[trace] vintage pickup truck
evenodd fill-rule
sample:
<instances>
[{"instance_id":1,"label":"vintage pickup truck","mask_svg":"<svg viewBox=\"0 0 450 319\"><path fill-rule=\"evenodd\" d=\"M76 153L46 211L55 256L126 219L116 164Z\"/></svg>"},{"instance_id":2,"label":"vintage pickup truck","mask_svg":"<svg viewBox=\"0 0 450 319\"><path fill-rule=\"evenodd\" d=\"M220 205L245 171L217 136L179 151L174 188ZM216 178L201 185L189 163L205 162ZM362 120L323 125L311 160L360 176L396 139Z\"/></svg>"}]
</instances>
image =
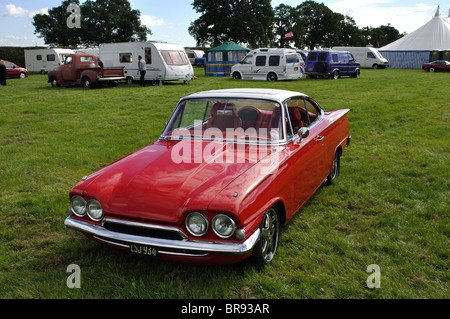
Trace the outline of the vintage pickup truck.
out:
<instances>
[{"instance_id":1,"label":"vintage pickup truck","mask_svg":"<svg viewBox=\"0 0 450 319\"><path fill-rule=\"evenodd\" d=\"M57 87L63 84L80 84L86 88L92 88L99 83L107 83L110 85L117 85L120 80L125 80L124 71L124 67L100 67L96 55L86 54L79 54L68 55L63 65L61 65L55 70L48 72L48 82L51 83L52 87Z\"/></svg>"}]
</instances>

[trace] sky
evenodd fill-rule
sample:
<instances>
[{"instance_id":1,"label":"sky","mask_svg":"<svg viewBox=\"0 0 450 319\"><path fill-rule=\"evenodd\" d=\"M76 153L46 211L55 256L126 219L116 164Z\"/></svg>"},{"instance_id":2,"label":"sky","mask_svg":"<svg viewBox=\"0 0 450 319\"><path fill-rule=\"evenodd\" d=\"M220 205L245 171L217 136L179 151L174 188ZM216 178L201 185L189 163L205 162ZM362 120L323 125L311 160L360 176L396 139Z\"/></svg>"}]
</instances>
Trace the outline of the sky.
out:
<instances>
[{"instance_id":1,"label":"sky","mask_svg":"<svg viewBox=\"0 0 450 319\"><path fill-rule=\"evenodd\" d=\"M401 32L410 33L419 28L430 20L434 15L439 4L440 8L440 16L449 16L450 5L447 0L321 0L315 2L323 3L335 12L346 14L352 17L360 28L368 26L373 27L389 24ZM192 0L129 0L132 8L140 10L141 14L141 22L149 27L153 33L147 40L157 40L180 44L186 47L192 47L196 45L195 39L189 35L188 30L189 24L200 16L192 7ZM43 39L36 37L32 23L32 16L37 13L45 13L51 8L61 6L62 0L42 0L38 1L22 0L17 1L7 0L0 0L0 46L45 46ZM274 8L281 3L295 7L300 4L302 0L271 0Z\"/></svg>"}]
</instances>

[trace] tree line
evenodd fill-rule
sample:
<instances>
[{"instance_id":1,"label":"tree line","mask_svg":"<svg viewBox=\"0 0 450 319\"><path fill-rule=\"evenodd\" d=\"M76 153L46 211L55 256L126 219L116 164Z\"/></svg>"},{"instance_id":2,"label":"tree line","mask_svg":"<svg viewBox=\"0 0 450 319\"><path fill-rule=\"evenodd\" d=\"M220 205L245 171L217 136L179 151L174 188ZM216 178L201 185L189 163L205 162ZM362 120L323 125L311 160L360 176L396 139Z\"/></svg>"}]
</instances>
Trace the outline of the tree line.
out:
<instances>
[{"instance_id":1,"label":"tree line","mask_svg":"<svg viewBox=\"0 0 450 319\"><path fill-rule=\"evenodd\" d=\"M402 35L392 26L369 27L359 28L351 17L334 12L321 2L305 1L295 7L283 4L273 8L270 0L193 0L192 7L201 16L190 24L188 31L195 38L198 46L218 46L227 41L233 41L253 48L262 47L293 47L300 48L331 47L336 45L351 46L363 46L370 44L379 47L399 39ZM82 3L78 0L64 0L60 6L50 9L47 14L38 14L33 17L33 24L35 28L35 34L44 39L45 43L52 46L71 47L86 46L84 47L97 46L102 43L137 41L147 41L147 35L151 35L151 30L141 24L139 10L132 9L128 0L87 0ZM81 11L81 28L69 28L67 24L68 14L67 9L70 4L77 4ZM293 35L286 37L288 33Z\"/></svg>"},{"instance_id":2,"label":"tree line","mask_svg":"<svg viewBox=\"0 0 450 319\"><path fill-rule=\"evenodd\" d=\"M371 27L359 28L350 16L334 12L324 4L311 1L305 1L295 7L283 4L272 9L271 0L194 0L192 4L195 11L201 14L199 18L192 22L189 28L189 32L196 40L198 46L217 46L227 41L232 41L255 48L260 47L289 47L313 49L318 47L347 46L365 46L369 44L380 47L390 43L402 37L398 30L388 25L375 28Z\"/></svg>"}]
</instances>

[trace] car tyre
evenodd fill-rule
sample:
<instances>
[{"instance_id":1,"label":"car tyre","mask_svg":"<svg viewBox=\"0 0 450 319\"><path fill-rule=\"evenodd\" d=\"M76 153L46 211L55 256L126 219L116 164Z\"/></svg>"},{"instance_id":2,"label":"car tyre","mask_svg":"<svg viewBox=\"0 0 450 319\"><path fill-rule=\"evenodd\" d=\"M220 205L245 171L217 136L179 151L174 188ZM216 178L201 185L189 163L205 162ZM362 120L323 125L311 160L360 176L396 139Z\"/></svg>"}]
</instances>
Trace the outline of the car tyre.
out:
<instances>
[{"instance_id":1,"label":"car tyre","mask_svg":"<svg viewBox=\"0 0 450 319\"><path fill-rule=\"evenodd\" d=\"M133 77L129 76L128 78L127 76L127 84L131 85L132 83L133 85L134 81Z\"/></svg>"},{"instance_id":2,"label":"car tyre","mask_svg":"<svg viewBox=\"0 0 450 319\"><path fill-rule=\"evenodd\" d=\"M19 78L24 79L27 77L25 73L23 72L21 72L19 76Z\"/></svg>"},{"instance_id":3,"label":"car tyre","mask_svg":"<svg viewBox=\"0 0 450 319\"><path fill-rule=\"evenodd\" d=\"M327 175L326 184L331 186L338 177L340 172L340 160L341 152L339 148L335 153L333 161L332 168L328 176Z\"/></svg>"},{"instance_id":4,"label":"car tyre","mask_svg":"<svg viewBox=\"0 0 450 319\"><path fill-rule=\"evenodd\" d=\"M430 67L429 70L429 72L433 72L432 73L436 71L434 67Z\"/></svg>"},{"instance_id":5,"label":"car tyre","mask_svg":"<svg viewBox=\"0 0 450 319\"><path fill-rule=\"evenodd\" d=\"M276 208L272 206L265 213L262 221L260 225L260 237L253 249L253 252L251 258L254 265L261 269L266 265L271 262L273 258L276 253L278 247L280 234L280 222L278 212Z\"/></svg>"},{"instance_id":6,"label":"car tyre","mask_svg":"<svg viewBox=\"0 0 450 319\"><path fill-rule=\"evenodd\" d=\"M50 80L51 86L54 87L59 87L60 85L59 83L58 85L57 79L54 77L53 76Z\"/></svg>"},{"instance_id":7,"label":"car tyre","mask_svg":"<svg viewBox=\"0 0 450 319\"><path fill-rule=\"evenodd\" d=\"M267 80L270 81L277 81L278 79L277 75L275 73L271 72L270 72L267 77Z\"/></svg>"},{"instance_id":8,"label":"car tyre","mask_svg":"<svg viewBox=\"0 0 450 319\"><path fill-rule=\"evenodd\" d=\"M234 72L232 76L234 80L235 79L241 79L242 78L240 73L236 71L237 72Z\"/></svg>"},{"instance_id":9,"label":"car tyre","mask_svg":"<svg viewBox=\"0 0 450 319\"><path fill-rule=\"evenodd\" d=\"M332 78L335 80L339 79L339 71L335 70L333 73Z\"/></svg>"},{"instance_id":10,"label":"car tyre","mask_svg":"<svg viewBox=\"0 0 450 319\"><path fill-rule=\"evenodd\" d=\"M371 67L374 69L378 69L380 67L376 64L375 64Z\"/></svg>"},{"instance_id":11,"label":"car tyre","mask_svg":"<svg viewBox=\"0 0 450 319\"><path fill-rule=\"evenodd\" d=\"M82 80L82 86L87 89L91 89L93 86L92 82L91 81L88 77L84 77Z\"/></svg>"}]
</instances>

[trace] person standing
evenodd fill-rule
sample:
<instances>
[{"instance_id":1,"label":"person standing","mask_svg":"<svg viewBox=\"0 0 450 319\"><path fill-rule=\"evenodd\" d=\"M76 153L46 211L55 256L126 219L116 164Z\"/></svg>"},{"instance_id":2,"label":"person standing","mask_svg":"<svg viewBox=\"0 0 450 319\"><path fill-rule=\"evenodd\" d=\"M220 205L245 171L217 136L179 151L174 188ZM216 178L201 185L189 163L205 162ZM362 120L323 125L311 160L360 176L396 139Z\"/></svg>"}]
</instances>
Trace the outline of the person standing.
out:
<instances>
[{"instance_id":1,"label":"person standing","mask_svg":"<svg viewBox=\"0 0 450 319\"><path fill-rule=\"evenodd\" d=\"M7 72L6 66L4 61L2 60L0 60L0 85L2 86L6 86Z\"/></svg>"},{"instance_id":2,"label":"person standing","mask_svg":"<svg viewBox=\"0 0 450 319\"><path fill-rule=\"evenodd\" d=\"M140 73L140 85L141 87L145 87L146 86L145 82L146 66L145 60L139 54L138 59L138 76Z\"/></svg>"}]
</instances>

